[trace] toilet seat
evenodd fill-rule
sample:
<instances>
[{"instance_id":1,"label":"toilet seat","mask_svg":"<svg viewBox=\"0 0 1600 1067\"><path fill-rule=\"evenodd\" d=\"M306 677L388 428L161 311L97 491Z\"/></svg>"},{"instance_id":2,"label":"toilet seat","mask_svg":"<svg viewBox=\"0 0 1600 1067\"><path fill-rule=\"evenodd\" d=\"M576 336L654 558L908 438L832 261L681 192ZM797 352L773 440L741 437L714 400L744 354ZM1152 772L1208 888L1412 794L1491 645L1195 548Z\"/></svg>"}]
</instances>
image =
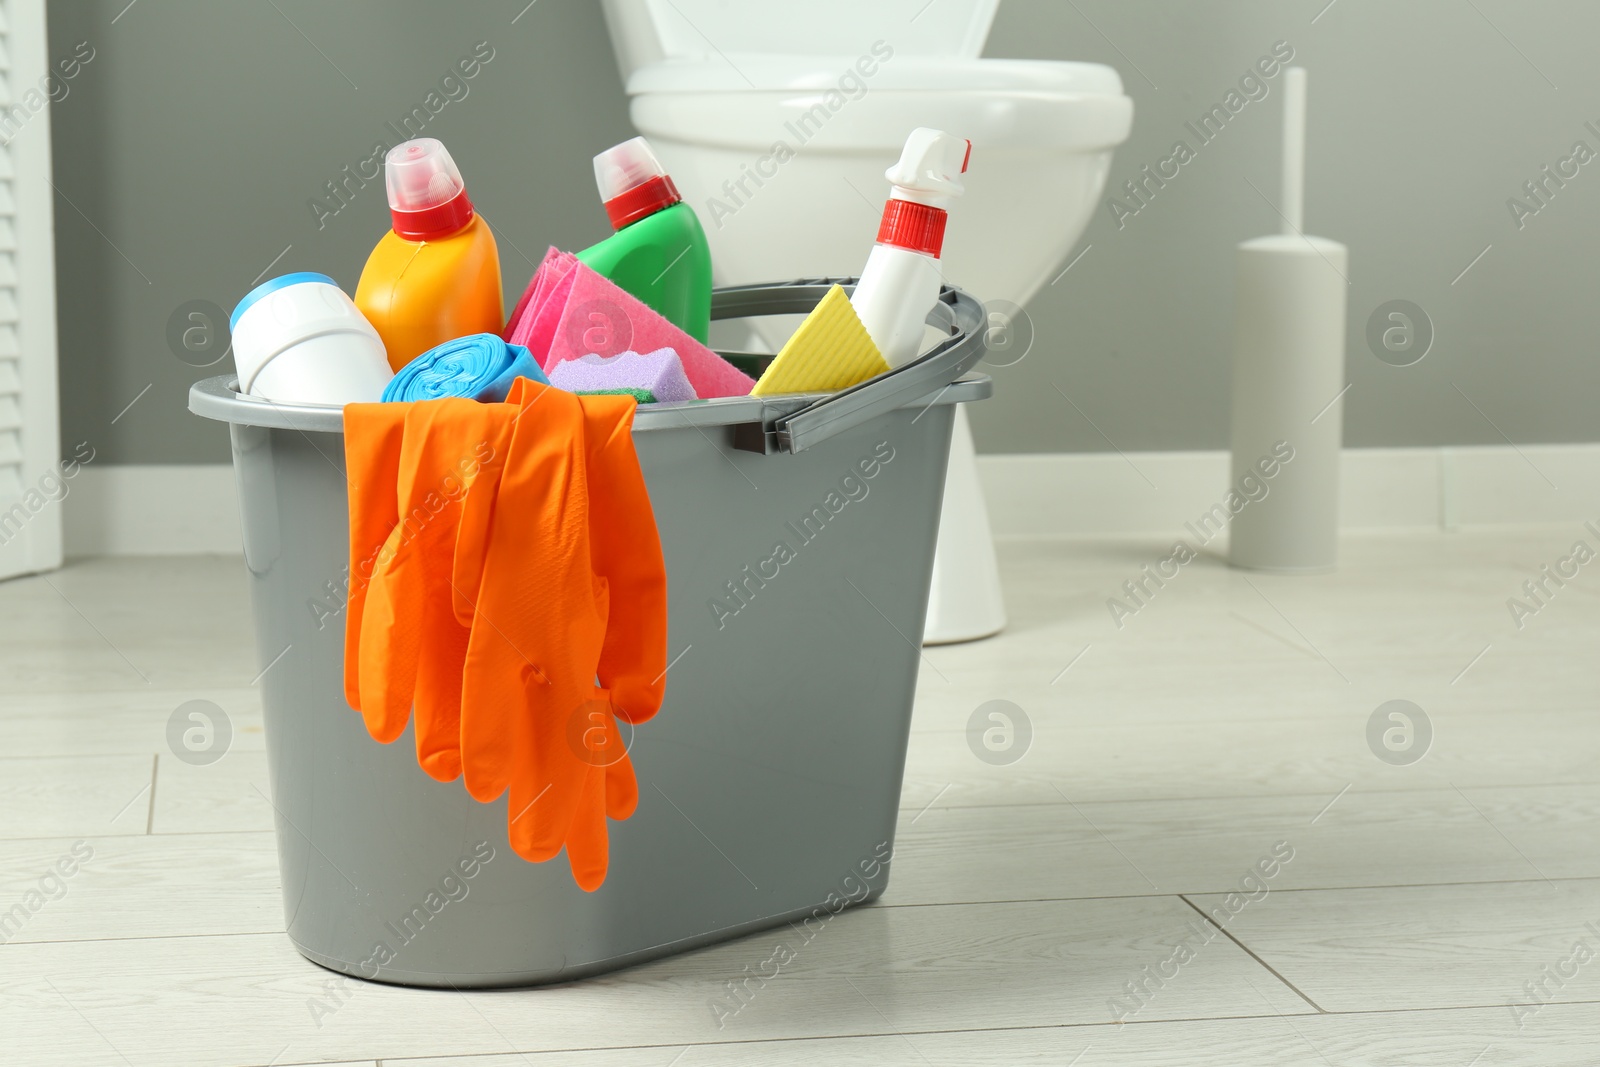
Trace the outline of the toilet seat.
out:
<instances>
[{"instance_id":1,"label":"toilet seat","mask_svg":"<svg viewBox=\"0 0 1600 1067\"><path fill-rule=\"evenodd\" d=\"M667 60L638 69L628 83L633 123L646 135L712 147L765 151L778 139L793 140L784 127L820 105L830 108L821 142L833 150L898 151L909 129L922 124L970 132L978 147L1084 151L1112 147L1127 139L1134 109L1114 68L1092 63L906 56L879 63L872 75L861 75L854 57L737 54L721 57ZM842 93L839 80L849 74L867 87L864 93L848 78Z\"/></svg>"},{"instance_id":2,"label":"toilet seat","mask_svg":"<svg viewBox=\"0 0 1600 1067\"><path fill-rule=\"evenodd\" d=\"M834 89L842 76L853 73L871 89L898 91L1016 91L1121 96L1124 88L1116 69L1101 64L1077 62L894 55L886 60L873 56L811 56L763 53L730 53L719 56L669 59L638 69L627 82L627 94L663 93L748 92Z\"/></svg>"}]
</instances>

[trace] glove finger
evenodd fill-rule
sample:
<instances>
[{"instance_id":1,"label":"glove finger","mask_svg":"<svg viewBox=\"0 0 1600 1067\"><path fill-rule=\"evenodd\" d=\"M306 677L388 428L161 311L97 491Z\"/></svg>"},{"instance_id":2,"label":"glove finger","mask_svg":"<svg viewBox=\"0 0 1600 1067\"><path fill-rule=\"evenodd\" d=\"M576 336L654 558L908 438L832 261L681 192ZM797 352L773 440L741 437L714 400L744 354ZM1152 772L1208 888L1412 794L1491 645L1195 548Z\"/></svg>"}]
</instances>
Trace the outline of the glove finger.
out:
<instances>
[{"instance_id":1,"label":"glove finger","mask_svg":"<svg viewBox=\"0 0 1600 1067\"><path fill-rule=\"evenodd\" d=\"M609 818L620 821L629 818L636 809L638 801L638 788L635 772L629 755L623 745L615 718L609 724L621 753L620 757L605 766L605 803L606 813Z\"/></svg>"},{"instance_id":2,"label":"glove finger","mask_svg":"<svg viewBox=\"0 0 1600 1067\"><path fill-rule=\"evenodd\" d=\"M363 716L371 736L386 744L398 739L409 719L416 666L417 642L416 621L405 605L405 584L401 569L405 548L398 547L402 528L397 526L386 543L367 589L364 615L359 639L360 647L358 673Z\"/></svg>"},{"instance_id":3,"label":"glove finger","mask_svg":"<svg viewBox=\"0 0 1600 1067\"><path fill-rule=\"evenodd\" d=\"M587 772L566 843L567 858L575 881L584 892L593 892L603 884L608 870L608 834L605 809L606 768L590 767Z\"/></svg>"},{"instance_id":4,"label":"glove finger","mask_svg":"<svg viewBox=\"0 0 1600 1067\"><path fill-rule=\"evenodd\" d=\"M448 610L439 611L436 605L432 615L435 623L428 636L429 653L419 665L416 689L416 740L419 763L430 776L441 781L452 781L461 776L460 725L462 671L469 631L456 625Z\"/></svg>"},{"instance_id":5,"label":"glove finger","mask_svg":"<svg viewBox=\"0 0 1600 1067\"><path fill-rule=\"evenodd\" d=\"M549 798L554 787L553 783L545 783L536 788L531 780L520 777L510 785L510 800L507 813L509 842L516 853L529 862L545 862L561 852L561 845L552 848L536 839L535 827L539 816L543 814L540 809Z\"/></svg>"}]
</instances>

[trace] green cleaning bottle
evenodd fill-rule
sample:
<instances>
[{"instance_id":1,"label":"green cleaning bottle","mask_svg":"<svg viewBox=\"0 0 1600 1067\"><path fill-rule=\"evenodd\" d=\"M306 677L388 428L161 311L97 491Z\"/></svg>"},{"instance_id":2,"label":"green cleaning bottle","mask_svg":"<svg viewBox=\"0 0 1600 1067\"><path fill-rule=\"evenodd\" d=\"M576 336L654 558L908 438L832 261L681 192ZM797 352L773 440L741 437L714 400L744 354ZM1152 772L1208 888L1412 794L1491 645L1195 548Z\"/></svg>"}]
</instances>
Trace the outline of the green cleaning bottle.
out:
<instances>
[{"instance_id":1,"label":"green cleaning bottle","mask_svg":"<svg viewBox=\"0 0 1600 1067\"><path fill-rule=\"evenodd\" d=\"M644 137L636 137L597 155L593 161L599 193L616 234L578 253L577 259L631 294L703 344L708 340L712 280L710 251L705 233L692 207L685 203Z\"/></svg>"}]
</instances>

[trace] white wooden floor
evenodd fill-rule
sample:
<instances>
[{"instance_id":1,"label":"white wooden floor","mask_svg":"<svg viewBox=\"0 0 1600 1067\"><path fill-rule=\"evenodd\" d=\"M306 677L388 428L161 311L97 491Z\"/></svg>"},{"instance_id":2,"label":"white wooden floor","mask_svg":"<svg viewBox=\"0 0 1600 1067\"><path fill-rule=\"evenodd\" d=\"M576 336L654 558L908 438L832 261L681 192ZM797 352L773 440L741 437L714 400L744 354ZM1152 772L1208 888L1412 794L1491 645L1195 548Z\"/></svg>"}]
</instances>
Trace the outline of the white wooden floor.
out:
<instances>
[{"instance_id":1,"label":"white wooden floor","mask_svg":"<svg viewBox=\"0 0 1600 1067\"><path fill-rule=\"evenodd\" d=\"M252 646L242 563L234 558L83 562L53 576L0 583L0 914L25 919L0 948L0 1063L235 1067L321 1063L442 1067L791 1064L1362 1065L1592 1065L1600 1055L1600 685L1600 588L1585 574L1516 631L1505 600L1585 534L1577 527L1347 538L1339 574L1302 580L1241 575L1208 558L1189 566L1119 631L1103 602L1164 550L1160 542L1016 542L1002 548L1013 627L998 640L926 652L891 886L879 904L842 914L721 1030L707 1007L727 979L770 954L770 933L562 988L463 995L363 985L330 1001L327 973L299 957L283 935ZM217 702L234 722L232 750L211 767L174 759L164 733L173 709L191 698ZM1432 721L1432 749L1410 766L1380 761L1367 742L1368 716L1390 699L1413 700ZM978 705L998 698L1024 709L1034 737L1019 762L990 766L969 748L967 722ZM1249 903L1228 895L1273 849L1292 854ZM94 853L67 878L48 873L81 839ZM1223 935L1201 917L1234 910ZM1138 980L1152 991L1135 1003L1124 988ZM314 1019L313 997L337 1010Z\"/></svg>"}]
</instances>

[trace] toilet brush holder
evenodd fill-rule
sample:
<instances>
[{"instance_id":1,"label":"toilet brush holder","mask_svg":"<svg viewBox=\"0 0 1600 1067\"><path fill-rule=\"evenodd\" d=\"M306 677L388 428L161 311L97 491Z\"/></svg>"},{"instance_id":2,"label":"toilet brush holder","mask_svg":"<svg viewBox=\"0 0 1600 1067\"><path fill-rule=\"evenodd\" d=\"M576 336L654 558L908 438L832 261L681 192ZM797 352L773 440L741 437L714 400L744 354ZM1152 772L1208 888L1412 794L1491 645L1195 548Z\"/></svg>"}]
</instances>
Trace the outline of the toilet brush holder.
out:
<instances>
[{"instance_id":1,"label":"toilet brush holder","mask_svg":"<svg viewBox=\"0 0 1600 1067\"><path fill-rule=\"evenodd\" d=\"M1286 70L1283 233L1244 242L1238 247L1235 340L1232 369L1231 484L1242 502L1231 523L1229 561L1235 567L1298 574L1331 570L1336 561L1345 335L1349 266L1348 248L1338 242L1302 234L1305 121L1305 70Z\"/></svg>"}]
</instances>

